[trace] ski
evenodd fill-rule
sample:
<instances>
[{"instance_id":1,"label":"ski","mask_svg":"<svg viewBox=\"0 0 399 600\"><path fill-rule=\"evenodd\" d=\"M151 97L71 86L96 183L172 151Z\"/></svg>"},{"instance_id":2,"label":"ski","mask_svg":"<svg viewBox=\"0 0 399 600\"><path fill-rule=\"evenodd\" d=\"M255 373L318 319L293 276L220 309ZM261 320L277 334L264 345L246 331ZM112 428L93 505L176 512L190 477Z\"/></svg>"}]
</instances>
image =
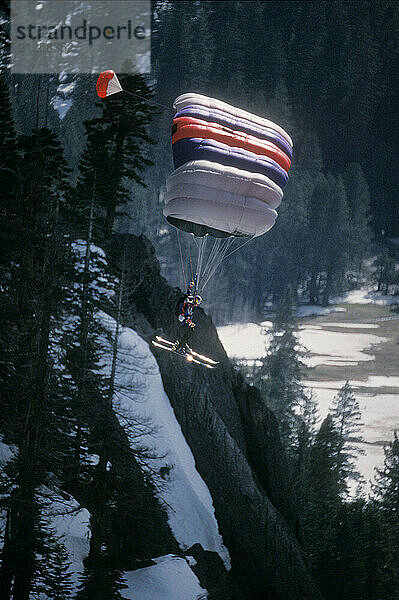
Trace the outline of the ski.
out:
<instances>
[{"instance_id":1,"label":"ski","mask_svg":"<svg viewBox=\"0 0 399 600\"><path fill-rule=\"evenodd\" d=\"M191 349L191 354L196 357L203 361L208 363L212 365L216 365L219 364L218 361L215 361L212 359L203 355L199 354L196 352L192 350Z\"/></svg>"},{"instance_id":2,"label":"ski","mask_svg":"<svg viewBox=\"0 0 399 600\"><path fill-rule=\"evenodd\" d=\"M209 363L202 361L198 360L195 358L194 358L192 353L190 354L183 354L189 362L193 362L195 363L211 369L215 368L215 365L210 365Z\"/></svg>"},{"instance_id":3,"label":"ski","mask_svg":"<svg viewBox=\"0 0 399 600\"><path fill-rule=\"evenodd\" d=\"M173 347L158 343L159 342L153 341L152 340L152 344L155 346L166 350L172 352L174 351L174 349Z\"/></svg>"},{"instance_id":4,"label":"ski","mask_svg":"<svg viewBox=\"0 0 399 600\"><path fill-rule=\"evenodd\" d=\"M173 346L175 345L175 342L171 342L170 340L167 340L163 338L162 337L157 335L156 338L157 341L165 343L170 345Z\"/></svg>"},{"instance_id":5,"label":"ski","mask_svg":"<svg viewBox=\"0 0 399 600\"><path fill-rule=\"evenodd\" d=\"M220 363L206 356L200 354L196 352L190 348L190 354L201 361L204 362L208 363L212 365L216 365ZM172 342L163 338L160 336L156 336L156 340L162 343L167 344L171 346L175 346L176 342Z\"/></svg>"},{"instance_id":6,"label":"ski","mask_svg":"<svg viewBox=\"0 0 399 600\"><path fill-rule=\"evenodd\" d=\"M152 343L155 347L166 350L184 358L189 362L193 362L195 363L211 369L215 368L217 363L213 364L208 363L207 361L201 360L201 354L199 357L190 350L190 352L179 351L175 349L175 344L156 335L156 340L153 340Z\"/></svg>"}]
</instances>

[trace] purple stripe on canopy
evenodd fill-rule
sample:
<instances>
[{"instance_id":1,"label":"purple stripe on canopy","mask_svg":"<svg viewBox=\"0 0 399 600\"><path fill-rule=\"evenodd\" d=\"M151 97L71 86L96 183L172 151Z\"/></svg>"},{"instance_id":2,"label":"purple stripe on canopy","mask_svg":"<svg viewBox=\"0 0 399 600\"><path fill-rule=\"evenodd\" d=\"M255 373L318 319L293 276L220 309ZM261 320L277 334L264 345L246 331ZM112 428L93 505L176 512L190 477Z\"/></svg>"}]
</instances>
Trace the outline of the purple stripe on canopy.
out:
<instances>
[{"instance_id":1,"label":"purple stripe on canopy","mask_svg":"<svg viewBox=\"0 0 399 600\"><path fill-rule=\"evenodd\" d=\"M210 109L196 105L191 106L187 106L175 114L174 118L181 117L191 117L200 119L209 122L214 122L222 125L237 131L241 131L254 136L260 139L265 139L272 142L284 152L291 160L292 156L292 147L280 134L271 128L266 127L252 123L244 118L240 118L218 109Z\"/></svg>"},{"instance_id":2,"label":"purple stripe on canopy","mask_svg":"<svg viewBox=\"0 0 399 600\"><path fill-rule=\"evenodd\" d=\"M172 144L173 156L175 169L189 161L196 160L204 160L238 168L251 172L260 173L267 176L281 188L283 188L287 182L288 176L285 170L281 167L273 160L265 156L258 155L243 149L229 146L220 142L214 140L197 138L184 138Z\"/></svg>"}]
</instances>

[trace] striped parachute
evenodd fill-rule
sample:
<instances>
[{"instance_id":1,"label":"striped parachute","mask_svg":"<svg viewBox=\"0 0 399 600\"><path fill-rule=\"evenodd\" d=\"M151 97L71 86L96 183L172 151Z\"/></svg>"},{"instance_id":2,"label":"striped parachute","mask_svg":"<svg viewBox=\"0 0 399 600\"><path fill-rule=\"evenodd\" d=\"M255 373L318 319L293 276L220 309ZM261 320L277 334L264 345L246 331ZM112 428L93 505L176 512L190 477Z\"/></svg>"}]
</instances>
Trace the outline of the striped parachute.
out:
<instances>
[{"instance_id":1,"label":"striped parachute","mask_svg":"<svg viewBox=\"0 0 399 600\"><path fill-rule=\"evenodd\" d=\"M199 94L189 93L179 96L174 103L175 115L173 119L172 136L173 156L175 171L167 178L164 214L168 222L179 230L193 234L198 251L196 271L197 289L203 289L223 259L233 252L232 245L238 237L242 244L265 233L273 226L277 216L276 209L281 202L292 158L292 140L284 130L273 122L222 102ZM207 249L208 239L213 239L213 246Z\"/></svg>"}]
</instances>

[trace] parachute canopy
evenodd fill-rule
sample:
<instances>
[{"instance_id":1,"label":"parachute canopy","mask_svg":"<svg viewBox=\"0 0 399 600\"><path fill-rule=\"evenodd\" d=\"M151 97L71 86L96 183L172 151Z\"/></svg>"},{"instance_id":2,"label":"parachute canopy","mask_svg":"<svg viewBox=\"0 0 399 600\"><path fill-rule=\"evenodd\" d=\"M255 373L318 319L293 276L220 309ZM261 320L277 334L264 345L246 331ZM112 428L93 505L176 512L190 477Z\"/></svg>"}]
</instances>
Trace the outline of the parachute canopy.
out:
<instances>
[{"instance_id":1,"label":"parachute canopy","mask_svg":"<svg viewBox=\"0 0 399 600\"><path fill-rule=\"evenodd\" d=\"M180 96L174 102L175 115L173 119L172 136L173 157L175 170L166 181L164 216L177 229L184 278L184 268L179 235L179 230L192 234L187 240L193 239L198 250L196 273L197 290L204 288L224 258L236 250L230 250L235 240L241 239L241 246L251 239L266 233L274 224L277 216L276 209L281 202L292 159L292 139L278 124L215 99L198 94L188 93ZM213 240L213 245L207 252L206 239Z\"/></svg>"},{"instance_id":2,"label":"parachute canopy","mask_svg":"<svg viewBox=\"0 0 399 600\"><path fill-rule=\"evenodd\" d=\"M198 236L210 235L214 237L254 237L264 234L272 227L277 216L275 209L280 203L283 195L282 187L286 184L292 156L292 140L284 130L273 122L203 95L188 93L178 97L173 104L177 112L173 118L172 141L175 170L167 180L164 215L171 224L182 230Z\"/></svg>"},{"instance_id":3,"label":"parachute canopy","mask_svg":"<svg viewBox=\"0 0 399 600\"><path fill-rule=\"evenodd\" d=\"M96 88L97 93L100 98L104 98L110 95L123 91L123 89L114 71L112 70L107 70L100 74L97 81Z\"/></svg>"}]
</instances>

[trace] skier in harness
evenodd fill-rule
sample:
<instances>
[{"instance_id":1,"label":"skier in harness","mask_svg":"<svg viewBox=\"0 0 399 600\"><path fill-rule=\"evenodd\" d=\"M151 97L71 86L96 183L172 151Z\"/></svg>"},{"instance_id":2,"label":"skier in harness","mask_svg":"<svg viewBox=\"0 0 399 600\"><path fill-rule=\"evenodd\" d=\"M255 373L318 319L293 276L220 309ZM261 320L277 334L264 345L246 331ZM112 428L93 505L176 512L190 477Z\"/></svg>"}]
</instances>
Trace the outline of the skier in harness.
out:
<instances>
[{"instance_id":1,"label":"skier in harness","mask_svg":"<svg viewBox=\"0 0 399 600\"><path fill-rule=\"evenodd\" d=\"M202 299L196 290L196 281L191 281L185 294L180 297L176 305L175 314L179 323L178 339L174 342L157 335L155 340L152 340L152 345L167 351L176 353L190 362L198 364L210 369L215 368L219 363L211 358L201 354L190 348L189 343L192 337L195 324L192 319L194 308L202 303Z\"/></svg>"},{"instance_id":2,"label":"skier in harness","mask_svg":"<svg viewBox=\"0 0 399 600\"><path fill-rule=\"evenodd\" d=\"M201 304L202 298L198 294L194 294L195 290L195 282L193 281L189 283L186 294L179 299L176 305L176 309L175 313L180 324L179 337L175 344L175 350L185 352L190 352L190 347L188 342L191 341L195 324L192 319L193 313L193 309Z\"/></svg>"}]
</instances>

